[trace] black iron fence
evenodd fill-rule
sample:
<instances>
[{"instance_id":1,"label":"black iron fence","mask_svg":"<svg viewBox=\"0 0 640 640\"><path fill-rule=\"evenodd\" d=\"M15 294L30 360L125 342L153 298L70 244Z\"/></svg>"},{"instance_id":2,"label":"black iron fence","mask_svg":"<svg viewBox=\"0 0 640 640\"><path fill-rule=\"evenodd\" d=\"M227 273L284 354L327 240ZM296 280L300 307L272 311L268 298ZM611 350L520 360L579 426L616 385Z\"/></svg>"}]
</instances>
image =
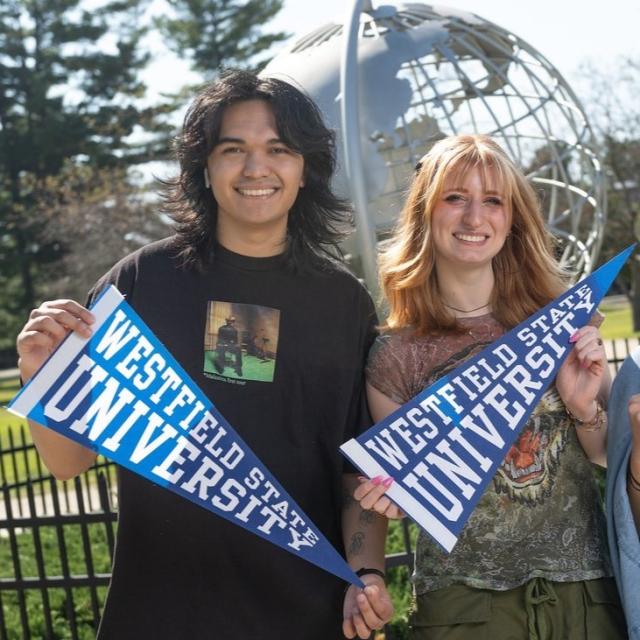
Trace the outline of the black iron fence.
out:
<instances>
[{"instance_id":1,"label":"black iron fence","mask_svg":"<svg viewBox=\"0 0 640 640\"><path fill-rule=\"evenodd\" d=\"M102 459L89 471L73 481L57 482L44 469L24 428L19 428L0 436L0 627L0 640L8 640L69 638L75 640L94 640L109 579L114 547L117 506L117 498L114 465ZM387 567L392 570L401 567L413 568L412 526L404 520L396 531L403 550L387 556ZM616 371L626 356L638 343L637 338L607 342L607 353L612 372ZM394 638L393 629L388 629L387 640Z\"/></svg>"},{"instance_id":2,"label":"black iron fence","mask_svg":"<svg viewBox=\"0 0 640 640\"><path fill-rule=\"evenodd\" d=\"M2 640L69 638L87 640L95 638L108 583L114 548L116 515L115 468L113 464L101 460L88 472L72 481L58 483L44 469L24 426L0 436L0 636Z\"/></svg>"}]
</instances>

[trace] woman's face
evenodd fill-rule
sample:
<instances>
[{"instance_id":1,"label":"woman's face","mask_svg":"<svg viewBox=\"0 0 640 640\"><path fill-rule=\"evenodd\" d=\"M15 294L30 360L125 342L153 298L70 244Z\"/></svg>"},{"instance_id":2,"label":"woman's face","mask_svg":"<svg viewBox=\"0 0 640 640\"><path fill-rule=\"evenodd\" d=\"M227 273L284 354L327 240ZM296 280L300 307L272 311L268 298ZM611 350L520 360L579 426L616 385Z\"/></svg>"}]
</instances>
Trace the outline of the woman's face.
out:
<instances>
[{"instance_id":1,"label":"woman's face","mask_svg":"<svg viewBox=\"0 0 640 640\"><path fill-rule=\"evenodd\" d=\"M490 266L492 259L501 250L511 226L511 211L500 186L491 171L485 171L486 183L483 187L482 171L476 167L462 176L445 180L444 188L432 212L431 219L431 230L438 267L462 268Z\"/></svg>"}]
</instances>

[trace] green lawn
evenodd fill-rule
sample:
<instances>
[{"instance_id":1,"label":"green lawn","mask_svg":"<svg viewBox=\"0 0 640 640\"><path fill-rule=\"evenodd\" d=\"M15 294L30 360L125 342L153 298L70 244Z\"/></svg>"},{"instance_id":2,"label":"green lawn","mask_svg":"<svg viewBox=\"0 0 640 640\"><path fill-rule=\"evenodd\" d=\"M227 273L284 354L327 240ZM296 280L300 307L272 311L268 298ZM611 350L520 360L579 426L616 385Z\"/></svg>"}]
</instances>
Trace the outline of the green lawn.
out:
<instances>
[{"instance_id":1,"label":"green lawn","mask_svg":"<svg viewBox=\"0 0 640 640\"><path fill-rule=\"evenodd\" d=\"M18 391L20 387L18 377L0 380L0 406L8 403Z\"/></svg>"},{"instance_id":2,"label":"green lawn","mask_svg":"<svg viewBox=\"0 0 640 640\"><path fill-rule=\"evenodd\" d=\"M31 440L26 421L1 407L7 404L13 398L20 388L18 377L0 381L0 449L5 450L9 449L11 444L15 446L23 443L22 437L24 432L24 444L30 444ZM28 476L27 469L35 470L37 454L33 451L29 451L26 455L20 454L16 456L4 456L3 464L4 470L4 481L10 484Z\"/></svg>"},{"instance_id":3,"label":"green lawn","mask_svg":"<svg viewBox=\"0 0 640 640\"><path fill-rule=\"evenodd\" d=\"M0 380L0 440L3 444L7 442L8 432L12 430L14 438L18 435L20 425L26 425L26 421L16 416L5 409L1 406L8 404L10 400L14 397L20 388L18 377L4 380Z\"/></svg>"},{"instance_id":4,"label":"green lawn","mask_svg":"<svg viewBox=\"0 0 640 640\"><path fill-rule=\"evenodd\" d=\"M606 316L600 331L605 339L619 339L633 336L640 337L640 332L633 332L632 325L632 315L630 303L617 303L613 304L609 303L605 300L599 307L602 313Z\"/></svg>"}]
</instances>

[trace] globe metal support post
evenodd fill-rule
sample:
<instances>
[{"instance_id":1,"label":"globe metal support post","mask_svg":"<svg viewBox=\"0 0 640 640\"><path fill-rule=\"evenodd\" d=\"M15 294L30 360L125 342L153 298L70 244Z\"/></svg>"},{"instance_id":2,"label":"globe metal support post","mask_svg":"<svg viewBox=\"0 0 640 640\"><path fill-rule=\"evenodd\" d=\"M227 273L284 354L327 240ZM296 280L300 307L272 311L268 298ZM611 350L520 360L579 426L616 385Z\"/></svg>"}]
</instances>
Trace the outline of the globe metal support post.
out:
<instances>
[{"instance_id":1,"label":"globe metal support post","mask_svg":"<svg viewBox=\"0 0 640 640\"><path fill-rule=\"evenodd\" d=\"M344 149L345 167L351 198L355 212L357 246L360 251L362 271L366 284L374 300L378 298L377 243L375 228L368 214L368 202L363 171L362 151L360 137L358 57L358 36L361 10L372 11L371 0L354 0L347 14L343 32L343 43L340 72L341 122Z\"/></svg>"}]
</instances>

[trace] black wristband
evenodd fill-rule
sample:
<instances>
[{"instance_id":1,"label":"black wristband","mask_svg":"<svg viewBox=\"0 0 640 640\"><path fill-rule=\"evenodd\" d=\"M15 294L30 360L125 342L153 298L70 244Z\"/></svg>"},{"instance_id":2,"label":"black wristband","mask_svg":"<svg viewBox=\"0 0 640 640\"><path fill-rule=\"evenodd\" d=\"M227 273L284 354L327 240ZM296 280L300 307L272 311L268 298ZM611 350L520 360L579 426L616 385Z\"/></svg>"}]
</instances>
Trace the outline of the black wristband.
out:
<instances>
[{"instance_id":1,"label":"black wristband","mask_svg":"<svg viewBox=\"0 0 640 640\"><path fill-rule=\"evenodd\" d=\"M371 574L376 575L380 577L386 581L386 576L384 572L378 569L372 568L365 568L363 567L355 572L358 577L362 577L364 575Z\"/></svg>"}]
</instances>

